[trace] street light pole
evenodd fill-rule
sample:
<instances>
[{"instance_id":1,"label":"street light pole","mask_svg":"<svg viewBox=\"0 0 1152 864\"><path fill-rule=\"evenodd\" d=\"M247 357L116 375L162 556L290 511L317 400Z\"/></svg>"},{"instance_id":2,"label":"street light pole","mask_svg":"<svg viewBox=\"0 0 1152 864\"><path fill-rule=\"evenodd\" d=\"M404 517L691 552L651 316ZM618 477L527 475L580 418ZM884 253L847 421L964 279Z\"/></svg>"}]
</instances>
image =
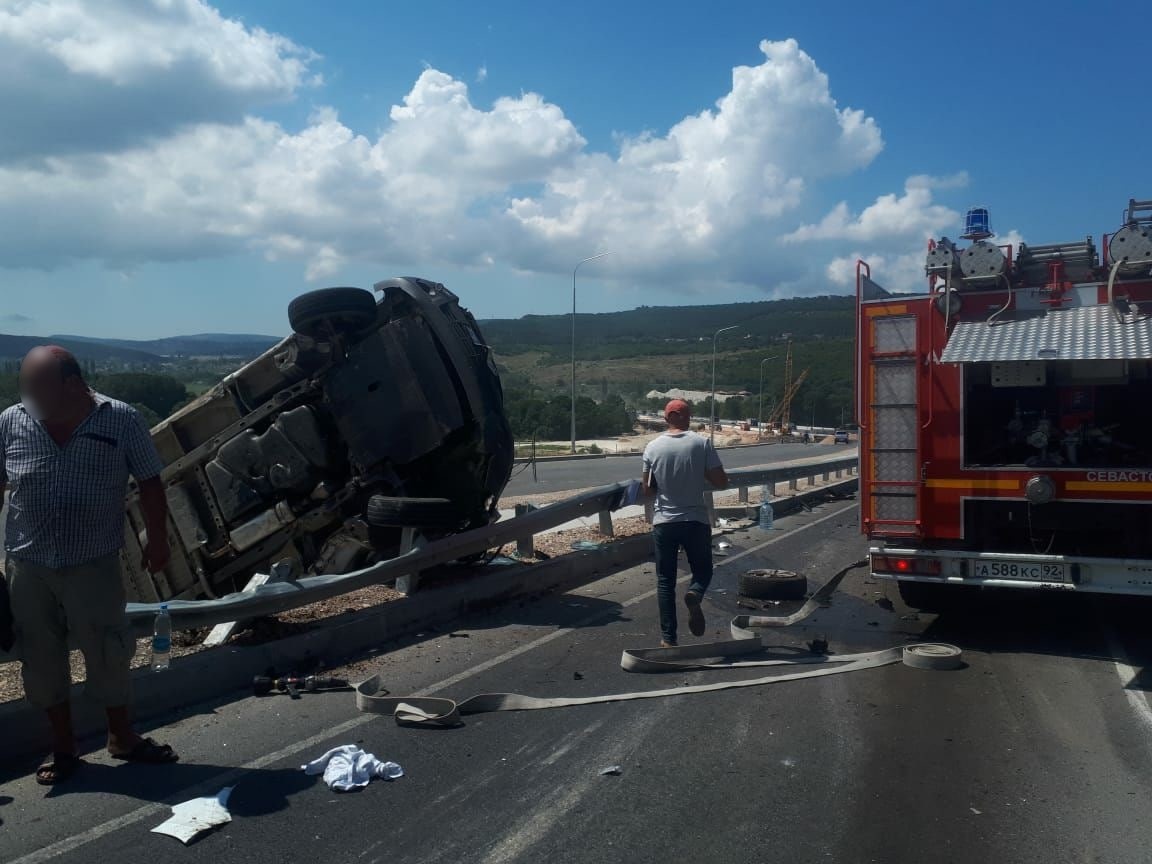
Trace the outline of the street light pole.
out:
<instances>
[{"instance_id":1,"label":"street light pole","mask_svg":"<svg viewBox=\"0 0 1152 864\"><path fill-rule=\"evenodd\" d=\"M716 363L718 338L720 334L739 328L742 325L732 325L727 327L721 328L714 333L713 340L712 371L711 398L710 417L710 440L714 441L714 437L716 421Z\"/></svg>"},{"instance_id":2,"label":"street light pole","mask_svg":"<svg viewBox=\"0 0 1152 864\"><path fill-rule=\"evenodd\" d=\"M576 389L576 277L577 271L582 264L604 257L614 252L608 251L583 259L577 263L573 270L572 285L571 351L571 415L570 419L571 427L571 453L576 454L576 402L577 398Z\"/></svg>"},{"instance_id":3,"label":"street light pole","mask_svg":"<svg viewBox=\"0 0 1152 864\"><path fill-rule=\"evenodd\" d=\"M762 438L764 420L763 415L764 376L764 364L769 361L779 359L776 355L762 358L760 365L759 405L758 414L758 439Z\"/></svg>"}]
</instances>

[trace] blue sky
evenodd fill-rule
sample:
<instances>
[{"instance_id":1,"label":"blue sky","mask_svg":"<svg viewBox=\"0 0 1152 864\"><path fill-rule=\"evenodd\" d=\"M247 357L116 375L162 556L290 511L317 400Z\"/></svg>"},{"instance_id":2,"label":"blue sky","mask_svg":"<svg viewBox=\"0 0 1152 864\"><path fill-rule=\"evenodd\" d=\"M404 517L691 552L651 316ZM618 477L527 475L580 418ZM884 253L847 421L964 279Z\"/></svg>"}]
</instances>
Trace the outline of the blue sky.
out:
<instances>
[{"instance_id":1,"label":"blue sky","mask_svg":"<svg viewBox=\"0 0 1152 864\"><path fill-rule=\"evenodd\" d=\"M882 283L914 285L927 236L956 235L966 206L986 205L1002 238L1047 243L1115 230L1128 197L1152 197L1142 171L1151 122L1142 105L1145 42L1130 21L1131 4L1013 3L971 10L910 4L735 2L437 4L98 0L16 0L0 10L0 111L23 122L0 128L0 332L61 333L144 338L204 331L280 333L289 299L312 288L412 273L443 281L481 318L566 311L574 262L609 248L615 254L580 270L580 309L586 311L848 291L852 260L865 255Z\"/></svg>"}]
</instances>

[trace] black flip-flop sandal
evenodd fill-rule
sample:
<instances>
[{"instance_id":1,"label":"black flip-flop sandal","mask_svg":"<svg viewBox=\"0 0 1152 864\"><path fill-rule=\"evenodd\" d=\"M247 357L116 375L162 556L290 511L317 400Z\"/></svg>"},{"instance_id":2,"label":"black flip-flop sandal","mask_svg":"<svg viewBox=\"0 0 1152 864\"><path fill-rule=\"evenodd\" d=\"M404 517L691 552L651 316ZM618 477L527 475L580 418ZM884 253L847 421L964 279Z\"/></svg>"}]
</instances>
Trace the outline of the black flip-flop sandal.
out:
<instances>
[{"instance_id":1,"label":"black flip-flop sandal","mask_svg":"<svg viewBox=\"0 0 1152 864\"><path fill-rule=\"evenodd\" d=\"M44 786L52 786L66 781L71 778L82 763L82 759L77 754L62 752L53 752L43 761L36 771L35 779L38 784ZM50 773L51 777L43 776Z\"/></svg>"},{"instance_id":2,"label":"black flip-flop sandal","mask_svg":"<svg viewBox=\"0 0 1152 864\"><path fill-rule=\"evenodd\" d=\"M144 764L167 764L177 762L179 757L170 745L160 745L153 738L147 737L139 740L129 752L122 754L111 754L113 758L128 762Z\"/></svg>"}]
</instances>

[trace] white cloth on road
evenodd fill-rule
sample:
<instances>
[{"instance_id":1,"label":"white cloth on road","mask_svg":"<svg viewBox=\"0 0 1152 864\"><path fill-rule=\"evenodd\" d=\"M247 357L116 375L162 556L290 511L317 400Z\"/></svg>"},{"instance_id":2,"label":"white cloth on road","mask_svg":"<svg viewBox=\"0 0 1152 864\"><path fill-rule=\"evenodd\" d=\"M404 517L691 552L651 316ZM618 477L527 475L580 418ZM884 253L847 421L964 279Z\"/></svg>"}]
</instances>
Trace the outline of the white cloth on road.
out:
<instances>
[{"instance_id":1,"label":"white cloth on road","mask_svg":"<svg viewBox=\"0 0 1152 864\"><path fill-rule=\"evenodd\" d=\"M225 787L216 795L194 799L172 806L172 817L150 830L154 833L166 834L180 840L186 845L201 833L211 828L231 821L231 815L227 808L228 799L234 787Z\"/></svg>"},{"instance_id":2,"label":"white cloth on road","mask_svg":"<svg viewBox=\"0 0 1152 864\"><path fill-rule=\"evenodd\" d=\"M373 778L392 780L403 776L403 769L395 762L384 762L355 745L344 745L330 750L321 757L301 767L307 774L314 775L323 772L323 779L330 788L336 791L346 791L367 786Z\"/></svg>"}]
</instances>

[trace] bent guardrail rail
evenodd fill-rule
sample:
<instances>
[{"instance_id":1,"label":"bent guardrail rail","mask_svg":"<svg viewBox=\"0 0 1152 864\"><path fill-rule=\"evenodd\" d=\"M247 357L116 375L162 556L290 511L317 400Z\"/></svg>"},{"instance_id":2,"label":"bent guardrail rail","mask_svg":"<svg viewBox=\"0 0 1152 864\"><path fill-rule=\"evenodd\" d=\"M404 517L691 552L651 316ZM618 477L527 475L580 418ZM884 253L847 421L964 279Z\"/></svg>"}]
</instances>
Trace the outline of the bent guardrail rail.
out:
<instances>
[{"instance_id":1,"label":"bent guardrail rail","mask_svg":"<svg viewBox=\"0 0 1152 864\"><path fill-rule=\"evenodd\" d=\"M585 491L571 498L524 512L511 519L423 544L395 558L346 574L308 576L295 580L263 585L251 591L240 592L209 600L167 600L174 629L195 629L243 619L272 615L372 585L418 575L422 571L513 543L530 549L532 536L584 516L599 514L601 533L612 534L611 512L620 508L630 483L620 482ZM740 501L747 501L747 488L788 482L794 490L799 480L856 472L857 456L807 460L775 467L730 470L730 487L739 490ZM137 635L149 635L160 604L128 603L127 613Z\"/></svg>"}]
</instances>

